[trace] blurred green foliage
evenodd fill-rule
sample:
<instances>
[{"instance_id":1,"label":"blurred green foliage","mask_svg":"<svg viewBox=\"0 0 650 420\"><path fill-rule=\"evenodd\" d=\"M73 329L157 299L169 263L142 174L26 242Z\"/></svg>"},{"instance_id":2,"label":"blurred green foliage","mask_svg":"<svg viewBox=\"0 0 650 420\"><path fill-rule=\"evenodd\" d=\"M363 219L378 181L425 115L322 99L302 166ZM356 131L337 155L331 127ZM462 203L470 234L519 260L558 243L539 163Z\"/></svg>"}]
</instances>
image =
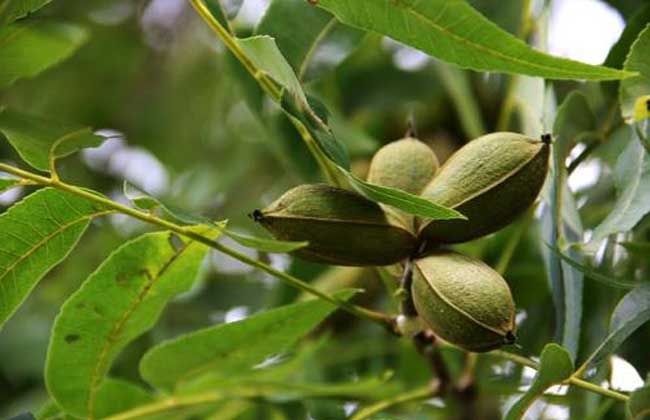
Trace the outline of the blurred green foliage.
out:
<instances>
[{"instance_id":1,"label":"blurred green foliage","mask_svg":"<svg viewBox=\"0 0 650 420\"><path fill-rule=\"evenodd\" d=\"M70 0L53 2L26 19L75 23L87 29L88 39L73 56L33 78L22 79L0 93L0 103L13 109L102 130L113 138L103 153L91 151L59 161L59 174L68 182L97 190L123 202L122 187L124 179L177 206L216 220L227 219L238 231L264 235L247 216L296 184L323 180L317 165L296 131L186 3L180 0ZM499 116L511 88L509 76L453 69L433 59L408 69L397 60L405 48L374 33L356 34L352 45L343 35L345 56L333 65L313 66L303 88L329 107L333 128L350 153L352 171L364 178L372 154L383 144L403 136L411 118L417 122L418 136L432 146L442 161L471 138L462 106L440 68L459 72L467 96L479 114L474 116L488 132L498 130ZM52 322L61 305L116 247L150 228L120 215L94 222L83 242L66 261L49 273L0 333L0 416L10 416L39 407L48 399L42 376ZM127 346L111 369L112 376L144 384L138 373L138 362L146 350L162 340L228 320L293 302L299 292L222 254L210 253L197 286L169 304L155 328ZM408 340L391 337L378 327L342 314L329 320L331 328L315 333L296 351L302 359L292 375L306 382L344 382L358 377L381 376L390 370L399 389L411 389L430 380L429 368ZM518 343L525 355L538 355L555 334L553 299L544 266L540 211L530 224L525 218L496 234L458 247L495 267L515 237L520 237L504 276L512 288L519 313ZM619 116L616 96L604 84L564 81L553 83L558 104L575 88L583 93L599 128L606 127L599 144L587 139L580 143L594 152L579 167L597 167L597 173L586 172L587 186L573 193L585 232L591 231L608 216L616 197L615 169L618 157L634 138ZM406 405L398 418L451 418L461 412L473 418L498 418L505 402L511 403L522 383L533 379L524 368L489 355L480 357L476 369L478 392L473 406L462 409L463 400ZM647 281L649 272L650 219L645 215L633 230L608 237L586 262L600 273L631 281ZM234 400L211 407L212 418L342 419L351 406L339 399L308 399L304 401ZM624 293L585 277L578 359L583 361L606 337L610 314ZM511 34L520 34L521 16L527 1L511 0L500 2L473 0L471 4ZM650 372L647 344L650 339L650 323L635 331L617 351L644 379ZM319 284L330 268L279 255L244 251L298 277ZM572 387L566 399L544 398L548 403L571 407L571 418L586 418L607 400ZM370 307L394 310L392 300L373 277L375 288L360 302ZM443 348L443 356L455 378L462 374L464 355L456 349ZM253 34L255 25L240 16L231 23L240 37ZM638 1L609 1L626 19L634 14ZM523 132L525 109L516 107L507 129ZM4 140L0 144L0 160L15 163L21 159ZM621 419L624 415L622 404L611 404L598 419ZM208 413L197 413L195 418L208 418ZM23 187L22 196L34 188Z\"/></svg>"}]
</instances>

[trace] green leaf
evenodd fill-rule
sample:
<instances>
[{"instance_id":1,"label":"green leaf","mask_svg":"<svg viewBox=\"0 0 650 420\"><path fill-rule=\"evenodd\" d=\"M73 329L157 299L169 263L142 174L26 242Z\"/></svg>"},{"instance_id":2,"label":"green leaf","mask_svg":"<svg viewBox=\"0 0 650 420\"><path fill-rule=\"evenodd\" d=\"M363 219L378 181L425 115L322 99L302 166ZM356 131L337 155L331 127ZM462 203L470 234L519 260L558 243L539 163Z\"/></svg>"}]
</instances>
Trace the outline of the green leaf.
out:
<instances>
[{"instance_id":1,"label":"green leaf","mask_svg":"<svg viewBox=\"0 0 650 420\"><path fill-rule=\"evenodd\" d=\"M624 70L638 72L638 75L621 81L619 89L619 98L621 106L621 112L624 119L629 122L634 121L637 98L650 95L650 25L647 25L633 44L625 61Z\"/></svg>"},{"instance_id":2,"label":"green leaf","mask_svg":"<svg viewBox=\"0 0 650 420\"><path fill-rule=\"evenodd\" d=\"M138 207L142 209L151 211L157 208L161 208L166 216L175 221L185 224L203 224L212 226L218 229L224 234L243 246L256 249L264 252L279 253L288 253L307 246L308 242L282 241L269 238L259 238L241 234L230 230L226 230L226 221L214 222L204 217L195 215L187 211L166 203L130 183L126 180L123 185L123 191L126 197Z\"/></svg>"},{"instance_id":3,"label":"green leaf","mask_svg":"<svg viewBox=\"0 0 650 420\"><path fill-rule=\"evenodd\" d=\"M162 209L163 213L170 219L186 225L207 225L221 229L225 228L226 222L215 222L203 216L194 214L188 211L166 203L127 181L123 182L123 192L126 198L128 199L137 207L144 210L153 210L157 208Z\"/></svg>"},{"instance_id":4,"label":"green leaf","mask_svg":"<svg viewBox=\"0 0 650 420\"><path fill-rule=\"evenodd\" d=\"M554 141L553 146L557 155L558 161L563 162L567 159L572 148L583 139L591 135L592 132L596 130L596 119L584 95L578 91L572 91L566 98L557 110L557 115L553 127Z\"/></svg>"},{"instance_id":5,"label":"green leaf","mask_svg":"<svg viewBox=\"0 0 650 420\"><path fill-rule=\"evenodd\" d=\"M0 88L7 87L20 78L33 77L50 67L64 60L73 54L88 38L87 32L82 28L75 25L59 23L38 21L31 21L27 22L18 22L8 25L0 25L0 84Z\"/></svg>"},{"instance_id":6,"label":"green leaf","mask_svg":"<svg viewBox=\"0 0 650 420\"><path fill-rule=\"evenodd\" d=\"M617 42L612 46L604 63L605 66L617 68L623 67L625 59L633 43L640 33L650 21L650 4L647 3L640 6L635 12L627 21L624 29Z\"/></svg>"},{"instance_id":7,"label":"green leaf","mask_svg":"<svg viewBox=\"0 0 650 420\"><path fill-rule=\"evenodd\" d=\"M637 283L620 279L615 277L605 275L600 273L565 254L558 249L554 248L549 245L550 250L554 253L569 265L584 274L588 278L590 278L610 287L613 287L623 289L631 289L637 286Z\"/></svg>"},{"instance_id":8,"label":"green leaf","mask_svg":"<svg viewBox=\"0 0 650 420\"><path fill-rule=\"evenodd\" d=\"M326 124L327 117L317 111L324 110L324 106L314 99L306 96L295 73L278 48L273 38L268 36L254 36L237 41L258 67L267 73L285 89L281 100L281 104L284 111L304 124L323 152L334 162L345 167L349 167L349 161L346 151L333 135L330 128Z\"/></svg>"},{"instance_id":9,"label":"green leaf","mask_svg":"<svg viewBox=\"0 0 650 420\"><path fill-rule=\"evenodd\" d=\"M361 31L340 24L334 17L320 9L312 7L305 0L273 0L256 29L256 33L274 37L278 47L299 78L303 80L334 67L344 60L350 52L356 48L365 34ZM336 54L318 54L324 48L335 48Z\"/></svg>"},{"instance_id":10,"label":"green leaf","mask_svg":"<svg viewBox=\"0 0 650 420\"><path fill-rule=\"evenodd\" d=\"M162 206L159 200L148 193L125 180L123 183L123 192L125 197L130 201L137 207L144 210L152 210Z\"/></svg>"},{"instance_id":11,"label":"green leaf","mask_svg":"<svg viewBox=\"0 0 650 420\"><path fill-rule=\"evenodd\" d=\"M627 403L627 410L632 420L640 420L648 418L650 415L650 384L636 390L631 394L629 399Z\"/></svg>"},{"instance_id":12,"label":"green leaf","mask_svg":"<svg viewBox=\"0 0 650 420\"><path fill-rule=\"evenodd\" d=\"M97 397L105 376L115 358L126 345L152 327L169 300L192 287L207 250L205 245L179 237L169 232L158 232L141 236L125 244L108 257L101 265L65 303L55 321L49 347L46 368L46 383L50 394L65 411L79 417L96 416L99 407ZM197 231L215 238L219 231L206 227L196 227Z\"/></svg>"},{"instance_id":13,"label":"green leaf","mask_svg":"<svg viewBox=\"0 0 650 420\"><path fill-rule=\"evenodd\" d=\"M254 237L238 233L231 230L225 230L224 234L245 247L256 249L263 252L276 253L288 253L307 246L309 242L286 241L282 241L273 239Z\"/></svg>"},{"instance_id":14,"label":"green leaf","mask_svg":"<svg viewBox=\"0 0 650 420\"><path fill-rule=\"evenodd\" d=\"M50 399L40 408L36 416L36 420L74 420L74 417L65 414L61 408L57 405L55 401Z\"/></svg>"},{"instance_id":15,"label":"green leaf","mask_svg":"<svg viewBox=\"0 0 650 420\"><path fill-rule=\"evenodd\" d=\"M328 123L334 134L335 138L342 139L346 148L351 156L367 158L379 149L381 145L379 141L360 127L356 126L353 122L338 114L334 114L329 116Z\"/></svg>"},{"instance_id":16,"label":"green leaf","mask_svg":"<svg viewBox=\"0 0 650 420\"><path fill-rule=\"evenodd\" d=\"M442 85L447 91L451 99L459 119L465 135L471 140L485 134L486 130L482 119L476 96L472 91L468 73L460 69L447 65L443 63L437 62L434 67L441 79Z\"/></svg>"},{"instance_id":17,"label":"green leaf","mask_svg":"<svg viewBox=\"0 0 650 420\"><path fill-rule=\"evenodd\" d=\"M630 253L640 258L644 258L650 255L650 242L619 242L620 245L624 247Z\"/></svg>"},{"instance_id":18,"label":"green leaf","mask_svg":"<svg viewBox=\"0 0 650 420\"><path fill-rule=\"evenodd\" d=\"M254 36L249 38L239 39L236 41L246 53L253 61L255 65L267 73L277 82L290 92L293 97L297 98L298 102L303 105L307 104L307 99L301 85L297 78L295 73L278 48L273 37L267 36Z\"/></svg>"},{"instance_id":19,"label":"green leaf","mask_svg":"<svg viewBox=\"0 0 650 420\"><path fill-rule=\"evenodd\" d=\"M620 79L631 75L629 73L601 66L594 66L545 54L530 47L523 42L492 23L463 0L398 0L388 1L366 0L319 0L317 4L335 15L343 23L388 36L438 58L464 68L493 72L518 73L553 79L580 79L597 80Z\"/></svg>"},{"instance_id":20,"label":"green leaf","mask_svg":"<svg viewBox=\"0 0 650 420\"><path fill-rule=\"evenodd\" d=\"M603 341L601 345L596 349L584 364L586 366L597 366L607 358L635 331L641 326L650 320L650 284L643 283L626 294L617 305L611 317L608 335Z\"/></svg>"},{"instance_id":21,"label":"green leaf","mask_svg":"<svg viewBox=\"0 0 650 420\"><path fill-rule=\"evenodd\" d=\"M142 377L151 384L159 388L171 389L179 385L186 384L205 374L219 375L223 378L231 378L237 375L243 376L256 366L268 358L283 353L336 309L331 303L320 300L314 300L282 307L263 312L240 321L203 329L160 344L146 353L141 362L140 369ZM349 298L354 294L350 291L337 295L342 298Z\"/></svg>"},{"instance_id":22,"label":"green leaf","mask_svg":"<svg viewBox=\"0 0 650 420\"><path fill-rule=\"evenodd\" d=\"M166 399L160 400L150 405L141 406L136 409L138 413L121 413L126 418L141 418L144 412L150 415L176 414L184 418L234 418L220 411L212 417L198 415L190 416L187 410L221 402L225 400L247 400L280 404L290 402L303 402L309 399L323 398L332 399L368 399L385 397L396 391L396 386L387 382L389 374L379 378L363 378L355 381L336 383L311 383L261 380L249 379L217 379L199 384L191 389L184 389L180 392ZM236 409L236 414L241 411Z\"/></svg>"},{"instance_id":23,"label":"green leaf","mask_svg":"<svg viewBox=\"0 0 650 420\"><path fill-rule=\"evenodd\" d=\"M618 195L613 208L607 216L595 229L591 241L594 244L612 234L620 232L625 232L633 228L650 210L650 155L646 153L642 145L636 137L628 143L626 148L618 158L614 173L614 178L617 189Z\"/></svg>"},{"instance_id":24,"label":"green leaf","mask_svg":"<svg viewBox=\"0 0 650 420\"><path fill-rule=\"evenodd\" d=\"M3 26L12 22L17 19L22 18L48 4L52 0L2 0L0 3L0 26Z\"/></svg>"},{"instance_id":25,"label":"green leaf","mask_svg":"<svg viewBox=\"0 0 650 420\"><path fill-rule=\"evenodd\" d=\"M111 212L99 204L91 203L72 194L46 188L32 194L14 205L6 212L0 215L0 328L16 310L43 276L64 259L74 247L92 219Z\"/></svg>"},{"instance_id":26,"label":"green leaf","mask_svg":"<svg viewBox=\"0 0 650 420\"><path fill-rule=\"evenodd\" d=\"M560 244L568 242L577 242L582 240L583 228L574 198L566 183L567 171L564 163L571 149L585 132L593 130L595 126L595 120L584 97L576 92L571 92L557 110L553 127L554 139L552 150L551 181L548 185L545 195L548 206L545 207L543 221L543 233L544 239L552 250L560 250ZM556 313L556 337L575 359L578 352L583 306L583 275L581 271L561 259L558 252L546 253L544 255ZM567 252L573 260L582 263L584 257L578 249L570 248Z\"/></svg>"},{"instance_id":27,"label":"green leaf","mask_svg":"<svg viewBox=\"0 0 650 420\"><path fill-rule=\"evenodd\" d=\"M513 99L517 109L522 133L532 138L539 138L546 131L544 125L545 100L549 92L546 88L546 81L537 77L518 76L514 78L514 88Z\"/></svg>"},{"instance_id":28,"label":"green leaf","mask_svg":"<svg viewBox=\"0 0 650 420\"><path fill-rule=\"evenodd\" d=\"M124 380L112 378L105 378L100 387L96 395L95 408L96 418L102 418L128 410L154 401L153 396L139 386Z\"/></svg>"},{"instance_id":29,"label":"green leaf","mask_svg":"<svg viewBox=\"0 0 650 420\"><path fill-rule=\"evenodd\" d=\"M554 343L546 345L542 351L539 369L528 391L513 405L505 416L505 420L517 420L523 418L527 410L537 398L539 398L550 387L554 385L559 384L570 377L573 372L573 365L570 354L562 347Z\"/></svg>"},{"instance_id":30,"label":"green leaf","mask_svg":"<svg viewBox=\"0 0 650 420\"><path fill-rule=\"evenodd\" d=\"M94 134L90 128L56 122L48 119L18 112L11 109L5 109L0 112L0 130L22 158L34 168L44 171L50 171L50 157L54 160L66 156L86 147L96 147L104 141L103 137Z\"/></svg>"},{"instance_id":31,"label":"green leaf","mask_svg":"<svg viewBox=\"0 0 650 420\"><path fill-rule=\"evenodd\" d=\"M305 106L296 100L296 98L285 93L282 98L281 105L283 109L290 119L302 123L318 146L314 151L320 154L321 158L335 163L335 164L347 169L350 167L350 163L347 151L335 136L331 128L327 125L329 116L326 111L325 106L313 97L308 97L309 106ZM315 113L319 110L320 114Z\"/></svg>"},{"instance_id":32,"label":"green leaf","mask_svg":"<svg viewBox=\"0 0 650 420\"><path fill-rule=\"evenodd\" d=\"M378 378L366 378L354 381L338 383L309 383L261 380L253 378L226 379L209 375L194 384L189 388L193 392L201 390L210 390L222 394L224 398L267 398L275 402L300 401L309 398L328 398L359 399L376 398L386 395L395 391L395 387L387 384L387 380L390 376ZM189 389L183 389L183 395L187 394Z\"/></svg>"},{"instance_id":33,"label":"green leaf","mask_svg":"<svg viewBox=\"0 0 650 420\"><path fill-rule=\"evenodd\" d=\"M17 179L5 178L0 178L0 193L15 187L21 184L21 181Z\"/></svg>"},{"instance_id":34,"label":"green leaf","mask_svg":"<svg viewBox=\"0 0 650 420\"><path fill-rule=\"evenodd\" d=\"M153 402L153 397L139 386L123 380L110 378L107 378L102 384L97 395L97 417L102 418L128 410L139 406ZM66 414L54 400L50 400L38 411L37 420L72 420L76 418Z\"/></svg>"},{"instance_id":35,"label":"green leaf","mask_svg":"<svg viewBox=\"0 0 650 420\"><path fill-rule=\"evenodd\" d=\"M434 220L467 219L461 213L455 210L442 206L418 196L400 190L368 183L355 176L355 175L339 167L339 169L347 178L352 186L356 191L370 200L389 205L410 214Z\"/></svg>"}]
</instances>

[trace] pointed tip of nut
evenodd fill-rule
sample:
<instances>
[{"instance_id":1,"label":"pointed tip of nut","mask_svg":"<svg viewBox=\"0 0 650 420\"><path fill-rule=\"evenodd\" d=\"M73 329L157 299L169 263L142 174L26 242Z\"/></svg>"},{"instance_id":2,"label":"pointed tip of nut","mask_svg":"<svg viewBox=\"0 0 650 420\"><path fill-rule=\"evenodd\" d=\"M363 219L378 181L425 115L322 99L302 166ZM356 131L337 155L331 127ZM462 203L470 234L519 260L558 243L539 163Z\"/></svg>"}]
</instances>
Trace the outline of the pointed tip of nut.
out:
<instances>
[{"instance_id":1,"label":"pointed tip of nut","mask_svg":"<svg viewBox=\"0 0 650 420\"><path fill-rule=\"evenodd\" d=\"M541 140L544 144L549 145L552 143L552 136L550 133L546 133L541 135Z\"/></svg>"},{"instance_id":2,"label":"pointed tip of nut","mask_svg":"<svg viewBox=\"0 0 650 420\"><path fill-rule=\"evenodd\" d=\"M248 216L256 222L261 222L264 217L262 210L256 209L253 212L248 215Z\"/></svg>"}]
</instances>

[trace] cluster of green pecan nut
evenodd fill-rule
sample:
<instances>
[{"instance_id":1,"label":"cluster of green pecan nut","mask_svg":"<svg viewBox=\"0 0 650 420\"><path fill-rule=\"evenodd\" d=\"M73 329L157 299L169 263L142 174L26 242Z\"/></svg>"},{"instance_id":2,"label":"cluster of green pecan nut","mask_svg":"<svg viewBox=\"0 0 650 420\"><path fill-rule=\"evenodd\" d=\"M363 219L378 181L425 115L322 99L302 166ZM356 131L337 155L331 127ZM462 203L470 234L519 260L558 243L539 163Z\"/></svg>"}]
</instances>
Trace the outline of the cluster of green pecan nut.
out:
<instances>
[{"instance_id":1,"label":"cluster of green pecan nut","mask_svg":"<svg viewBox=\"0 0 650 420\"><path fill-rule=\"evenodd\" d=\"M550 138L535 140L516 133L498 132L475 139L460 149L440 168L433 150L424 143L414 138L405 138L388 144L379 150L372 159L368 177L370 183L403 190L461 212L468 220L428 220L403 213L393 208L370 201L357 193L323 184L301 185L290 190L265 209L254 213L256 219L278 239L309 242L308 246L296 251L295 255L307 260L336 265L361 266L385 266L410 260L413 271L411 295L417 313L438 337L469 351L487 351L514 341L514 317L515 307L509 287L503 278L483 262L445 249L445 245L469 241L494 232L509 224L519 215L532 205L543 185L548 168Z\"/></svg>"}]
</instances>

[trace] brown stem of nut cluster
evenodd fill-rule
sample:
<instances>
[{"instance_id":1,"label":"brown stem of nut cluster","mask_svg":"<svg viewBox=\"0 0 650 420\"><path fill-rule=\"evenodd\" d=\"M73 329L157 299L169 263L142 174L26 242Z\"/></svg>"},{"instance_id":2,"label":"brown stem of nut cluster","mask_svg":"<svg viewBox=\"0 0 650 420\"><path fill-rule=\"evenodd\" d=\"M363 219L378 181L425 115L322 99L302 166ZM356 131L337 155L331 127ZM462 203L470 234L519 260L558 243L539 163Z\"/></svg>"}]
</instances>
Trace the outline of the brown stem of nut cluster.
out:
<instances>
[{"instance_id":1,"label":"brown stem of nut cluster","mask_svg":"<svg viewBox=\"0 0 650 420\"><path fill-rule=\"evenodd\" d=\"M418 316L413 301L411 291L413 271L412 266L412 262L409 258L405 265L403 274L400 282L400 286L403 290L405 295L400 305L400 312L404 315L410 318Z\"/></svg>"},{"instance_id":2,"label":"brown stem of nut cluster","mask_svg":"<svg viewBox=\"0 0 650 420\"><path fill-rule=\"evenodd\" d=\"M418 352L424 356L429 363L433 373L438 378L441 390L444 391L449 385L451 378L437 345L437 340L434 334L428 330L421 331L413 336L413 342Z\"/></svg>"}]
</instances>

